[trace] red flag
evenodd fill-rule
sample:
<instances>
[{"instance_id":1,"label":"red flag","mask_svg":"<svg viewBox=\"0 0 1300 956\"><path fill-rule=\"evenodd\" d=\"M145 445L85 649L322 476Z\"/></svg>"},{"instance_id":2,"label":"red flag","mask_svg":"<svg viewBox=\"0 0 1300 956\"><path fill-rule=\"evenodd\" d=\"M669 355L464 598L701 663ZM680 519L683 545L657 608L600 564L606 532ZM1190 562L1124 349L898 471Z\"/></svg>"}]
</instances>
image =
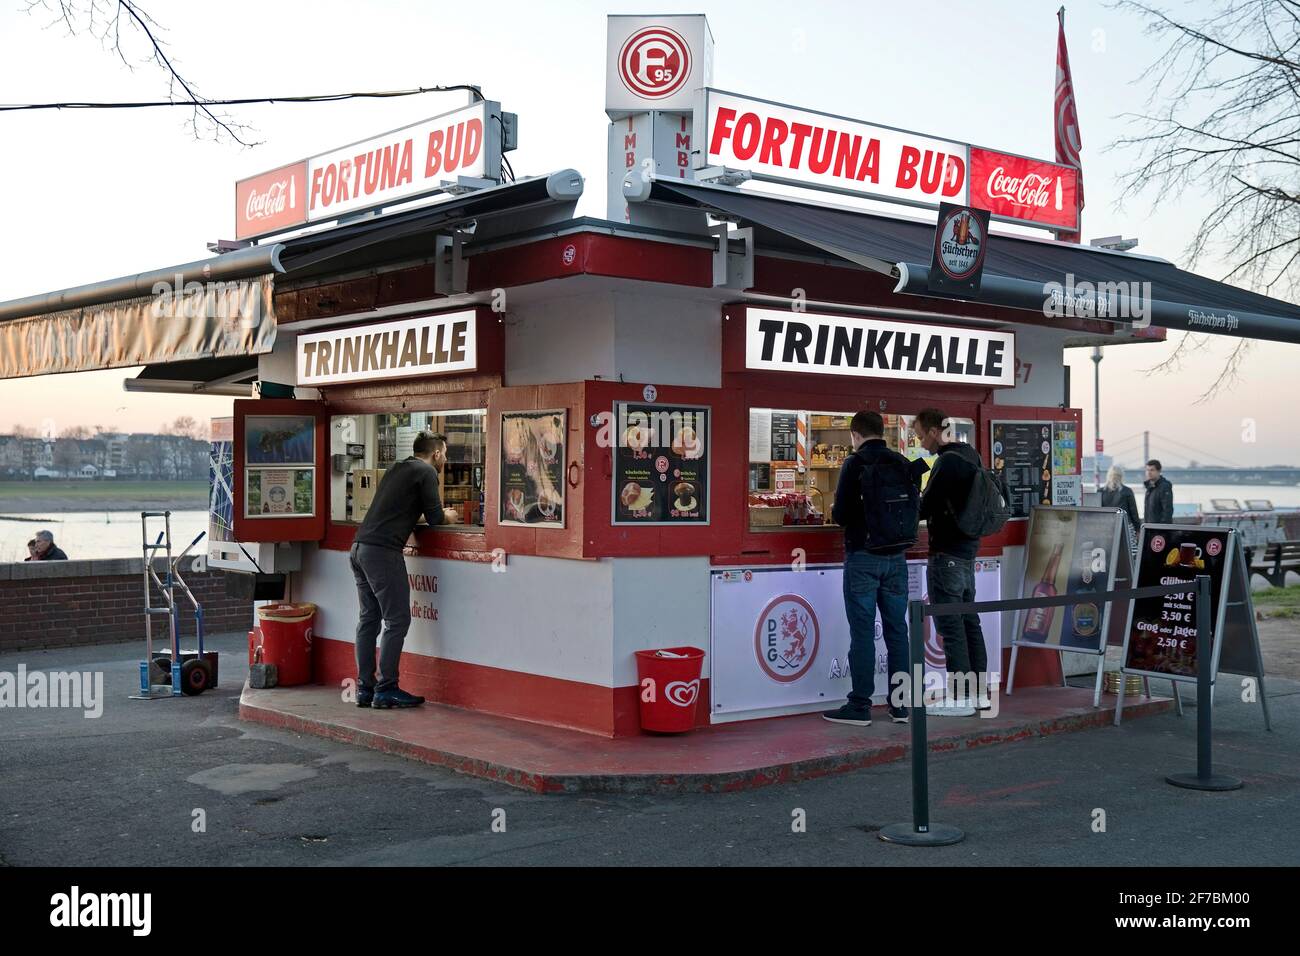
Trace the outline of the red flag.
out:
<instances>
[{"instance_id":1,"label":"red flag","mask_svg":"<svg viewBox=\"0 0 1300 956\"><path fill-rule=\"evenodd\" d=\"M1081 140L1064 28L1064 6L1058 12L1059 25L1054 110L1054 122L1056 161L1079 168L1077 195L1079 209L1084 208L1084 195L1080 153Z\"/></svg>"}]
</instances>

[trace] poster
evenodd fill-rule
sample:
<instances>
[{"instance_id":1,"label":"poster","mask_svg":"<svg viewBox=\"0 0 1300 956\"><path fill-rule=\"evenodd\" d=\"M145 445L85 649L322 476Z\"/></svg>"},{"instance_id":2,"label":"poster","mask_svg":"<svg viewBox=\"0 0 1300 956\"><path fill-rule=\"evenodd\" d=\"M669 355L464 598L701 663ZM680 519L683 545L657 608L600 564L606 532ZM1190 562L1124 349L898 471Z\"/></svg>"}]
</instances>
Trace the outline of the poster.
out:
<instances>
[{"instance_id":1,"label":"poster","mask_svg":"<svg viewBox=\"0 0 1300 956\"><path fill-rule=\"evenodd\" d=\"M209 511L208 534L209 542L228 542L233 540L233 515L234 511L233 494L234 479L233 418L213 418L211 424L209 483Z\"/></svg>"},{"instance_id":2,"label":"poster","mask_svg":"<svg viewBox=\"0 0 1300 956\"><path fill-rule=\"evenodd\" d=\"M1053 506L1081 506L1083 493L1082 486L1082 476L1074 473L1069 475L1052 475L1051 495Z\"/></svg>"},{"instance_id":3,"label":"poster","mask_svg":"<svg viewBox=\"0 0 1300 956\"><path fill-rule=\"evenodd\" d=\"M1002 478L1008 491L1011 518L1027 518L1035 505L1051 505L1051 462L1053 423L1038 421L992 421L991 427L992 470Z\"/></svg>"},{"instance_id":4,"label":"poster","mask_svg":"<svg viewBox=\"0 0 1300 956\"><path fill-rule=\"evenodd\" d=\"M244 445L245 465L290 465L315 466L315 434L316 420L314 416L250 416L245 417L245 440Z\"/></svg>"},{"instance_id":5,"label":"poster","mask_svg":"<svg viewBox=\"0 0 1300 956\"><path fill-rule=\"evenodd\" d=\"M1077 474L1079 470L1078 445L1078 427L1076 421L1062 422L1053 422L1052 467L1052 474L1064 476Z\"/></svg>"},{"instance_id":6,"label":"poster","mask_svg":"<svg viewBox=\"0 0 1300 956\"><path fill-rule=\"evenodd\" d=\"M749 491L772 491L772 468L769 462L763 463L751 463L749 467Z\"/></svg>"},{"instance_id":7,"label":"poster","mask_svg":"<svg viewBox=\"0 0 1300 956\"><path fill-rule=\"evenodd\" d=\"M567 414L566 410L506 412L501 417L499 488L499 520L501 524L517 524L557 528L564 527Z\"/></svg>"},{"instance_id":8,"label":"poster","mask_svg":"<svg viewBox=\"0 0 1300 956\"><path fill-rule=\"evenodd\" d=\"M1199 648L1196 627L1196 592L1191 588L1186 592L1134 600L1129 615L1124 653L1124 668L1129 671L1166 677L1172 676L1195 679ZM1210 625L1216 629L1220 622L1222 592L1231 552L1229 530L1221 527L1143 525L1138 555L1137 587L1184 583L1194 586L1197 575L1207 574L1211 579Z\"/></svg>"},{"instance_id":9,"label":"poster","mask_svg":"<svg viewBox=\"0 0 1300 956\"><path fill-rule=\"evenodd\" d=\"M825 710L845 700L851 687L848 654L850 636L844 609L842 567L832 566L793 571L783 567L715 570L711 572L711 702L714 722L747 719L769 710ZM1001 565L998 559L977 559L975 569L978 600L997 600L1000 596ZM996 612L980 615L993 682L1000 681L1001 616ZM874 659L876 701L884 701L888 691L888 661L878 614ZM936 675L946 668L942 642L933 626L933 619L926 619L925 672ZM926 600L926 561L908 561L909 598Z\"/></svg>"},{"instance_id":10,"label":"poster","mask_svg":"<svg viewBox=\"0 0 1300 956\"><path fill-rule=\"evenodd\" d=\"M751 464L769 464L773 460L771 438L772 440L772 411L765 409L749 409L749 448L748 459Z\"/></svg>"},{"instance_id":11,"label":"poster","mask_svg":"<svg viewBox=\"0 0 1300 956\"><path fill-rule=\"evenodd\" d=\"M1085 509L1053 506L1034 509L1026 541L1024 570L1019 593L1022 598L1086 594L1111 591L1117 565L1121 515L1112 509ZM1097 601L1062 607L1034 608L1019 614L1014 634L1016 643L1057 647L1078 652L1104 654L1110 606L1107 602Z\"/></svg>"},{"instance_id":12,"label":"poster","mask_svg":"<svg viewBox=\"0 0 1300 956\"><path fill-rule=\"evenodd\" d=\"M708 524L710 423L708 407L635 403L618 403L614 410L619 445L615 448L613 491L613 524Z\"/></svg>"},{"instance_id":13,"label":"poster","mask_svg":"<svg viewBox=\"0 0 1300 956\"><path fill-rule=\"evenodd\" d=\"M246 468L245 516L249 518L264 517L309 517L314 515L314 468L295 469L287 468Z\"/></svg>"}]
</instances>

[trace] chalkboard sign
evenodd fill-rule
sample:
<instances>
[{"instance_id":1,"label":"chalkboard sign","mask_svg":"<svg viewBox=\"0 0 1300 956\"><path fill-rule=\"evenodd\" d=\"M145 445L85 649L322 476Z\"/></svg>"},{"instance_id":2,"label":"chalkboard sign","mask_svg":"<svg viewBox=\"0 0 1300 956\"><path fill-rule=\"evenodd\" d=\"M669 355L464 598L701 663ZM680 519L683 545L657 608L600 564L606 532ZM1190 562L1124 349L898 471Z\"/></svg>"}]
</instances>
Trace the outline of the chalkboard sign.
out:
<instances>
[{"instance_id":1,"label":"chalkboard sign","mask_svg":"<svg viewBox=\"0 0 1300 956\"><path fill-rule=\"evenodd\" d=\"M1051 505L1051 460L1053 433L1053 423L1049 421L991 421L991 440L992 468L1005 482L1010 498L1010 510L1012 518L1027 518L1035 505Z\"/></svg>"},{"instance_id":2,"label":"chalkboard sign","mask_svg":"<svg viewBox=\"0 0 1300 956\"><path fill-rule=\"evenodd\" d=\"M701 406L678 406L659 404L618 403L614 408L618 443L614 450L612 522L616 524L652 524L675 525L708 524L710 433L710 408Z\"/></svg>"},{"instance_id":3,"label":"chalkboard sign","mask_svg":"<svg viewBox=\"0 0 1300 956\"><path fill-rule=\"evenodd\" d=\"M1207 574L1211 579L1210 623L1214 633L1221 633L1228 569L1232 560L1236 534L1228 529L1177 525L1143 525L1138 554L1137 587L1188 583L1188 591L1133 601L1129 613L1123 660L1124 670L1145 675L1195 681L1198 653L1212 653L1212 647L1200 647L1196 626L1195 577Z\"/></svg>"},{"instance_id":4,"label":"chalkboard sign","mask_svg":"<svg viewBox=\"0 0 1300 956\"><path fill-rule=\"evenodd\" d=\"M499 523L545 527L564 527L565 488L564 473L566 458L567 412L562 410L503 413L501 419L499 485Z\"/></svg>"}]
</instances>

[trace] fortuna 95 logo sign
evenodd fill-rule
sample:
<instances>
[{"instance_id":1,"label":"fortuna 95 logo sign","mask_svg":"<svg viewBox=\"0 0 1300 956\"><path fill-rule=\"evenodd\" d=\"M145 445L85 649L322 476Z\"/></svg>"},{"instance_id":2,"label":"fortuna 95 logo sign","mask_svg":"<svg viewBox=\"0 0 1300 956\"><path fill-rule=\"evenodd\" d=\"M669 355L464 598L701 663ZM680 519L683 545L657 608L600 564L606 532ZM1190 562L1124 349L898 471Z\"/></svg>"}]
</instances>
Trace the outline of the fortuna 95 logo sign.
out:
<instances>
[{"instance_id":1,"label":"fortuna 95 logo sign","mask_svg":"<svg viewBox=\"0 0 1300 956\"><path fill-rule=\"evenodd\" d=\"M682 36L674 31L663 27L651 27L637 32L624 43L618 57L618 71L620 79L626 88L641 98L659 99L669 96L682 88L691 71L690 49Z\"/></svg>"},{"instance_id":2,"label":"fortuna 95 logo sign","mask_svg":"<svg viewBox=\"0 0 1300 956\"><path fill-rule=\"evenodd\" d=\"M808 673L816 657L819 643L819 629L815 612L807 601L797 595L785 594L772 600L759 616L755 630L755 651L758 662L764 673L773 680L782 683L790 683L798 680Z\"/></svg>"}]
</instances>

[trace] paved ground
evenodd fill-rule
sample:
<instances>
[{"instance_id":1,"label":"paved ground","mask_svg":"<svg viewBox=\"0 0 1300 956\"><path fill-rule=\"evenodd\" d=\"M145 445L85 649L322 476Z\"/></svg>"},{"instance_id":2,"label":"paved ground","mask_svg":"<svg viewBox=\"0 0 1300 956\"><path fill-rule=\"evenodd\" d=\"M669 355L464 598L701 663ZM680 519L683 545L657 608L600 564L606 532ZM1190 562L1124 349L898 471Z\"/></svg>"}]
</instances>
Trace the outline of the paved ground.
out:
<instances>
[{"instance_id":1,"label":"paved ground","mask_svg":"<svg viewBox=\"0 0 1300 956\"><path fill-rule=\"evenodd\" d=\"M883 845L873 830L910 817L909 767L898 764L797 784L732 794L672 796L540 796L330 741L240 723L235 716L247 638L233 635L213 641L222 652L223 688L198 698L145 702L127 700L138 674L136 643L0 656L0 673L18 669L103 670L106 707L98 720L67 710L0 709L0 863L12 865L248 864L715 865L737 864L974 865L1294 865L1300 848L1300 683L1276 678L1269 686L1275 732L1265 733L1258 708L1225 693L1216 712L1216 770L1246 778L1246 790L1206 795L1164 785L1163 774L1194 768L1194 717L1155 716L1125 725L934 758L931 763L932 819L966 828L967 842L944 849L917 850ZM791 832L798 810L806 817L806 833ZM1099 811L1105 811L1105 833L1092 832ZM195 832L196 811L202 811L207 832Z\"/></svg>"}]
</instances>

